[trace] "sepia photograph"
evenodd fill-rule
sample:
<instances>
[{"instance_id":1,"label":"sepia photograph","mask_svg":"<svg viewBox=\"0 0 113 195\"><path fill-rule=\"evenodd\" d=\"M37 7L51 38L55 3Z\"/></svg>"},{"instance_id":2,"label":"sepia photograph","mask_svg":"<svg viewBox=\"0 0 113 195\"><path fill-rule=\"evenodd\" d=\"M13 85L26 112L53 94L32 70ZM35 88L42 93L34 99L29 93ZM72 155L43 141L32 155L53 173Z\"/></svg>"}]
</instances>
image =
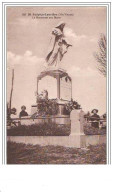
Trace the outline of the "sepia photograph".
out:
<instances>
[{"instance_id":1,"label":"sepia photograph","mask_svg":"<svg viewBox=\"0 0 113 195\"><path fill-rule=\"evenodd\" d=\"M22 6L11 5L6 7L6 70L6 120L6 164L75 164L79 165L100 164L107 164L107 76L107 19L107 7L99 5L97 6L38 6L33 5L29 6L26 5Z\"/></svg>"}]
</instances>

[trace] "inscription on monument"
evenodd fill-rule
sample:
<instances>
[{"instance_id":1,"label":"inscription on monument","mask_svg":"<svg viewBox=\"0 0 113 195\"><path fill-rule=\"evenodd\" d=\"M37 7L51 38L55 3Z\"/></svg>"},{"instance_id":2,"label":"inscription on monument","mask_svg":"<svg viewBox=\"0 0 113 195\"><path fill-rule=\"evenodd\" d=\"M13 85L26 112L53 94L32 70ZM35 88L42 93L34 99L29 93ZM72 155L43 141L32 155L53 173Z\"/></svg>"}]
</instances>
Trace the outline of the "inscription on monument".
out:
<instances>
[{"instance_id":1,"label":"inscription on monument","mask_svg":"<svg viewBox=\"0 0 113 195\"><path fill-rule=\"evenodd\" d=\"M71 81L66 77L64 77L60 79L60 97L61 99L70 101L71 99Z\"/></svg>"}]
</instances>

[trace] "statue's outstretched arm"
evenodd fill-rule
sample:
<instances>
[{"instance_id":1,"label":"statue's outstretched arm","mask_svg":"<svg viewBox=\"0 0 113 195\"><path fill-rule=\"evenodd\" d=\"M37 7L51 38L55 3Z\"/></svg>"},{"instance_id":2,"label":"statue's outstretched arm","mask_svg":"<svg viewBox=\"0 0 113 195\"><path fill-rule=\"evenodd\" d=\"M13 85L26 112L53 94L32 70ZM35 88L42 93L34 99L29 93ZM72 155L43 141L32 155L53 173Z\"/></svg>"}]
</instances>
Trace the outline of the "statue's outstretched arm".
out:
<instances>
[{"instance_id":1,"label":"statue's outstretched arm","mask_svg":"<svg viewBox=\"0 0 113 195\"><path fill-rule=\"evenodd\" d=\"M72 46L70 43L69 45L65 39L63 39L62 42L63 44L67 46L67 47Z\"/></svg>"}]
</instances>

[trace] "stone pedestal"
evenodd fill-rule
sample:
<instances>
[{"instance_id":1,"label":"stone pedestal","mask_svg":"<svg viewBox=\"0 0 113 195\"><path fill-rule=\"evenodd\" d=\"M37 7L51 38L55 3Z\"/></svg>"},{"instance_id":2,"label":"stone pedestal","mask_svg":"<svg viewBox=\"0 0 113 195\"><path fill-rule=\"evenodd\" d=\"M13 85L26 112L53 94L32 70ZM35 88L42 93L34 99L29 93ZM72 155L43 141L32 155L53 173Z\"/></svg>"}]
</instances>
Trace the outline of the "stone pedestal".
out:
<instances>
[{"instance_id":1,"label":"stone pedestal","mask_svg":"<svg viewBox=\"0 0 113 195\"><path fill-rule=\"evenodd\" d=\"M67 102L71 101L72 97L72 80L71 78L65 70L61 69L55 69L49 68L42 72L38 75L37 80L37 94L40 94L41 89L43 89L42 86L45 86L45 90L49 91L48 92L48 99L55 99L57 102L59 106L59 110L57 115L62 117L62 115L67 115L64 111L64 107ZM32 105L31 108L31 115L32 115L37 112L37 106L38 102L36 102L36 105ZM55 95L54 93L55 91Z\"/></svg>"},{"instance_id":2,"label":"stone pedestal","mask_svg":"<svg viewBox=\"0 0 113 195\"><path fill-rule=\"evenodd\" d=\"M37 95L39 92L40 81L42 81L46 76L46 79L48 75L48 78L52 78L56 79L56 86L57 84L56 89L56 97L54 97L55 99L60 100L65 100L70 101L72 97L72 80L71 78L65 70L59 69L49 69L48 71L48 69L44 71L40 73L40 74L37 78ZM53 85L52 84L52 88L56 87ZM52 82L50 83L53 84ZM52 81L52 79L50 80ZM46 90L48 90L47 88Z\"/></svg>"},{"instance_id":3,"label":"stone pedestal","mask_svg":"<svg viewBox=\"0 0 113 195\"><path fill-rule=\"evenodd\" d=\"M84 135L83 125L84 123L84 112L81 110L72 110L71 115L70 113L71 125L71 135Z\"/></svg>"},{"instance_id":4,"label":"stone pedestal","mask_svg":"<svg viewBox=\"0 0 113 195\"><path fill-rule=\"evenodd\" d=\"M84 147L86 146L85 141L86 143L86 140L83 127L85 119L84 118L84 112L81 110L72 110L71 115L70 113L71 127L71 132L70 137L72 141L73 139L74 144L79 148Z\"/></svg>"}]
</instances>

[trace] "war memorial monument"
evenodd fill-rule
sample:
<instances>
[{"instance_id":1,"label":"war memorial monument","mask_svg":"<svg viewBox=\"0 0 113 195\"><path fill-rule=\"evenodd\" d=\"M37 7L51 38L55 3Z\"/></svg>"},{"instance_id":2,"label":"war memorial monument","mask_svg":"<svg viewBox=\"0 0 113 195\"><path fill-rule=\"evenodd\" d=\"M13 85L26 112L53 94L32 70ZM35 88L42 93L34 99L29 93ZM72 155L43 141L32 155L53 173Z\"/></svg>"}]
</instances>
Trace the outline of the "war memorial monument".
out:
<instances>
[{"instance_id":1,"label":"war memorial monument","mask_svg":"<svg viewBox=\"0 0 113 195\"><path fill-rule=\"evenodd\" d=\"M44 88L48 93L48 97L49 99L54 98L52 99L57 99L57 103L59 104L59 115L64 115L64 111L63 110L64 106L63 106L66 102L71 101L72 97L72 80L71 78L65 70L61 68L60 63L66 53L71 45L68 43L67 42L64 36L63 29L65 25L65 23L64 22L60 22L52 31L52 36L48 51L45 62L44 67L45 65L45 70L38 75L37 80L37 95L41 94L42 88L41 86L44 86ZM37 105L32 105L32 110L31 114L35 113L37 110Z\"/></svg>"}]
</instances>

